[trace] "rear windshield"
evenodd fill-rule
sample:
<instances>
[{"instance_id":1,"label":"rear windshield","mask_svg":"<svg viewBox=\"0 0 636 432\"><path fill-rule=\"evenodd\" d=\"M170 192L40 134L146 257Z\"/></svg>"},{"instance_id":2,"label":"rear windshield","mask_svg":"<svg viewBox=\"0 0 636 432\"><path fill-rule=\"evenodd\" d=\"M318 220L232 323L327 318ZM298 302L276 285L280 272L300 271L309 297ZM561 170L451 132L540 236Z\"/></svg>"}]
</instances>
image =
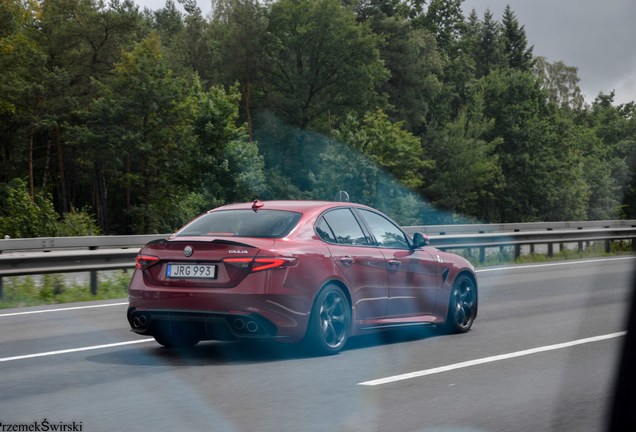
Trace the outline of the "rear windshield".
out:
<instances>
[{"instance_id":1,"label":"rear windshield","mask_svg":"<svg viewBox=\"0 0 636 432\"><path fill-rule=\"evenodd\" d=\"M257 212L250 210L227 210L208 213L196 219L176 233L176 237L191 236L249 237L266 238L278 238L285 237L294 228L301 216L301 213L277 210L261 210Z\"/></svg>"}]
</instances>

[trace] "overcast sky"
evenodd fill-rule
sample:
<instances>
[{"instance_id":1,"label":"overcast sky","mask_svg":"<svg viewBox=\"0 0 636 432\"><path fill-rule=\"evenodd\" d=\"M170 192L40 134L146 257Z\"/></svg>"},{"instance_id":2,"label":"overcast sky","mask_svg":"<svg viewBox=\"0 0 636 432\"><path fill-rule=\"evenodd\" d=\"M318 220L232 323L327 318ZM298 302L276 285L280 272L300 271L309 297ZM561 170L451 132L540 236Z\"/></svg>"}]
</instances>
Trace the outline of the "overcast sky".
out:
<instances>
[{"instance_id":1,"label":"overcast sky","mask_svg":"<svg viewBox=\"0 0 636 432\"><path fill-rule=\"evenodd\" d=\"M496 19L500 21L506 5L510 5L521 25L525 26L529 44L534 46L534 55L546 57L551 63L560 60L568 65L578 67L580 86L589 104L599 92L610 93L613 89L616 93L615 101L620 104L636 100L636 0L465 0L462 8L467 16L473 8L482 20L485 9L490 9ZM135 0L138 4L154 9L162 8L165 4L165 0ZM205 16L211 10L211 0L197 0Z\"/></svg>"},{"instance_id":2,"label":"overcast sky","mask_svg":"<svg viewBox=\"0 0 636 432\"><path fill-rule=\"evenodd\" d=\"M588 102L592 102L594 98L599 92L608 93L615 89L617 103L636 101L636 0L465 0L463 7L466 16L474 8L481 19L485 10L490 9L496 19L500 21L506 5L510 5L520 23L525 26L529 44L534 46L534 55L546 57L551 63L560 60L568 65L578 67L580 86Z\"/></svg>"}]
</instances>

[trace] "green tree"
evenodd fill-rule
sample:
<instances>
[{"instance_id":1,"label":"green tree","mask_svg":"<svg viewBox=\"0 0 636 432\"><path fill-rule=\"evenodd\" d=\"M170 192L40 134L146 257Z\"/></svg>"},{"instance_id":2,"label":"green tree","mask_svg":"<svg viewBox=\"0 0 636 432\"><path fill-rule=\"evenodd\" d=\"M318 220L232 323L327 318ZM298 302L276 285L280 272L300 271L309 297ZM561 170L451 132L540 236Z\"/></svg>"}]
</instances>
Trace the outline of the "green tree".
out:
<instances>
[{"instance_id":1,"label":"green tree","mask_svg":"<svg viewBox=\"0 0 636 432\"><path fill-rule=\"evenodd\" d=\"M268 15L268 38L266 58L269 66L265 75L267 84L265 88L267 105L283 116L290 123L303 129L309 126L324 130L329 130L329 118L350 111L363 112L372 107L377 100L377 90L388 76L380 58L379 47L380 39L371 32L367 23L357 23L355 14L349 9L342 6L339 0L280 0L272 5Z\"/></svg>"},{"instance_id":2,"label":"green tree","mask_svg":"<svg viewBox=\"0 0 636 432\"><path fill-rule=\"evenodd\" d=\"M592 129L597 141L591 141L597 145L589 146L588 157L595 171L604 173L601 182L607 184L610 190L600 189L597 195L601 204L604 198L609 200L609 204L597 206L605 209L612 208L617 201L623 202L622 216L631 218L636 216L636 106L633 102L618 105L614 103L614 93L607 94L599 94L589 109L583 117L585 125Z\"/></svg>"},{"instance_id":3,"label":"green tree","mask_svg":"<svg viewBox=\"0 0 636 432\"><path fill-rule=\"evenodd\" d=\"M258 152L257 144L249 139L247 125L239 123L239 103L241 95L237 85L226 92L222 87L216 86L204 93L199 87L196 92L197 103L194 124L194 132L197 138L196 165L197 183L208 204L215 206L230 202L251 200L260 196L264 189L264 159Z\"/></svg>"},{"instance_id":4,"label":"green tree","mask_svg":"<svg viewBox=\"0 0 636 432\"><path fill-rule=\"evenodd\" d=\"M343 0L342 4L351 9L356 13L358 21L364 22L379 15L391 18L394 17L403 20L408 20L412 21L421 18L424 12L426 0L402 1L404 0Z\"/></svg>"},{"instance_id":5,"label":"green tree","mask_svg":"<svg viewBox=\"0 0 636 432\"><path fill-rule=\"evenodd\" d=\"M359 175L358 187L352 193L368 202L377 201L382 172L390 175L396 183L413 190L423 185L422 169L431 167L431 161L423 159L423 152L420 140L403 128L403 123L392 123L381 109L366 114L361 122L355 115L348 115L337 129L333 130L333 138L322 157L324 162L318 176L325 195L332 196L346 185L350 188L352 179ZM348 159L338 155L342 145L351 150L346 153L354 154L351 162L333 163L333 159ZM352 165L358 167L349 169Z\"/></svg>"},{"instance_id":6,"label":"green tree","mask_svg":"<svg viewBox=\"0 0 636 432\"><path fill-rule=\"evenodd\" d=\"M483 79L484 87L485 117L494 119L495 123L488 139L503 138L497 153L501 164L503 179L503 192L498 198L499 222L515 222L541 220L571 220L585 218L585 207L589 193L582 178L583 159L581 147L572 136L571 126L551 109L537 79L529 72L508 69L495 71Z\"/></svg>"},{"instance_id":7,"label":"green tree","mask_svg":"<svg viewBox=\"0 0 636 432\"><path fill-rule=\"evenodd\" d=\"M101 235L101 231L97 225L95 220L88 209L79 210L72 208L70 212L64 213L62 218L58 223L57 232L57 236L94 236Z\"/></svg>"},{"instance_id":8,"label":"green tree","mask_svg":"<svg viewBox=\"0 0 636 432\"><path fill-rule=\"evenodd\" d=\"M416 197L414 190L423 184L422 169L431 167L431 161L423 159L421 143L419 139L404 129L402 123L392 123L384 112L379 110L366 114L362 120L353 115L347 116L333 132L333 138L329 140L323 151L318 158L320 165L316 172L311 199L333 199L339 190L346 190L353 201L367 204L380 209L403 223L418 223L422 221L419 214L421 209L420 201Z\"/></svg>"},{"instance_id":9,"label":"green tree","mask_svg":"<svg viewBox=\"0 0 636 432\"><path fill-rule=\"evenodd\" d=\"M218 43L214 38L211 24L202 16L201 11L195 4L185 4L187 13L183 21L183 30L171 37L167 58L171 69L179 75L184 76L195 70L205 87L209 87L218 81L219 58Z\"/></svg>"},{"instance_id":10,"label":"green tree","mask_svg":"<svg viewBox=\"0 0 636 432\"><path fill-rule=\"evenodd\" d=\"M420 224L424 222L420 215L422 207L421 201L413 191L401 184L392 176L380 167L369 157L347 144L334 139L329 142L325 149L318 157L323 168L317 172L314 187L309 198L333 200L339 190L344 190L349 194L351 201L369 205L381 210L403 224Z\"/></svg>"},{"instance_id":11,"label":"green tree","mask_svg":"<svg viewBox=\"0 0 636 432\"><path fill-rule=\"evenodd\" d=\"M38 79L44 72L45 56L34 37L33 31L37 24L34 15L40 10L36 2L23 2L19 0L0 0L0 69L2 73L0 84L0 180L6 182L15 177L29 177L30 195L34 197L33 159L28 156L33 154L33 138L35 134L34 119L37 108L40 104L42 89Z\"/></svg>"},{"instance_id":12,"label":"green tree","mask_svg":"<svg viewBox=\"0 0 636 432\"><path fill-rule=\"evenodd\" d=\"M421 170L431 166L431 161L423 159L422 145L418 137L404 129L402 122L395 123L390 121L387 115L379 109L365 115L360 125L361 133L352 135L346 128L340 128L336 137L343 137L342 132L348 133L353 139L345 141L367 156L381 168L389 172L398 181L405 186L414 189L423 185Z\"/></svg>"},{"instance_id":13,"label":"green tree","mask_svg":"<svg viewBox=\"0 0 636 432\"><path fill-rule=\"evenodd\" d=\"M100 226L106 232L144 233L155 232L164 225L162 217L188 193L181 186L187 176L193 159L195 141L191 126L194 113L194 101L191 88L187 81L174 76L162 55L158 36L151 35L129 51L123 53L121 62L117 63L112 78L94 84L99 90L99 97L95 98L85 124L75 130L77 143L83 146L88 156L86 163L95 192L95 206ZM124 217L109 215L109 210Z\"/></svg>"},{"instance_id":14,"label":"green tree","mask_svg":"<svg viewBox=\"0 0 636 432\"><path fill-rule=\"evenodd\" d=\"M475 54L477 78L488 75L492 71L500 67L504 64L504 48L502 44L501 33L501 26L494 18L489 9L484 12L484 17L479 34L479 42L475 49Z\"/></svg>"},{"instance_id":15,"label":"green tree","mask_svg":"<svg viewBox=\"0 0 636 432\"><path fill-rule=\"evenodd\" d=\"M166 0L164 8L154 11L152 17L152 27L160 37L163 44L169 47L171 44L175 36L180 35L185 29L184 19L183 14L177 7L174 0Z\"/></svg>"},{"instance_id":16,"label":"green tree","mask_svg":"<svg viewBox=\"0 0 636 432\"><path fill-rule=\"evenodd\" d=\"M463 108L455 121L445 124L442 130L431 131L427 146L427 152L435 163L434 167L427 172L427 178L431 179L425 190L427 196L431 198L433 204L449 211L485 221L496 220L497 214L493 212L497 197L501 191L502 174L496 151L502 140L498 137L488 141L484 139L494 127L494 121L483 118L483 93L476 93L471 109Z\"/></svg>"},{"instance_id":17,"label":"green tree","mask_svg":"<svg viewBox=\"0 0 636 432\"><path fill-rule=\"evenodd\" d=\"M527 39L524 26L520 25L510 6L511 5L507 5L504 11L502 22L503 25L502 34L504 49L504 54L510 67L517 70L528 71L532 70L533 64L533 47L528 48Z\"/></svg>"},{"instance_id":18,"label":"green tree","mask_svg":"<svg viewBox=\"0 0 636 432\"><path fill-rule=\"evenodd\" d=\"M110 74L114 63L119 58L122 48L137 40L143 30L142 19L135 4L128 1L113 1L109 3L84 0L65 0L57 1L45 0L40 3L37 26L32 30L46 59L46 64L43 72L36 75L40 90L32 124L36 148L46 150L40 152L38 166L34 171L42 176L41 184L44 189L48 177L55 186L58 206L62 212L68 212L72 204L71 199L83 201L76 206L82 206L90 202L90 188L77 182L82 176L78 175L79 163L84 156L83 148L77 148L67 144L67 130L74 127L89 107L95 92L92 79L102 79Z\"/></svg>"},{"instance_id":19,"label":"green tree","mask_svg":"<svg viewBox=\"0 0 636 432\"><path fill-rule=\"evenodd\" d=\"M254 0L226 0L216 3L213 23L216 37L219 41L220 62L221 66L219 73L223 84L230 85L238 81L241 90L243 113L248 124L250 139L253 135L254 93L263 88L262 75L266 66L264 54L267 37L267 20L265 16L265 12L258 2Z\"/></svg>"},{"instance_id":20,"label":"green tree","mask_svg":"<svg viewBox=\"0 0 636 432\"><path fill-rule=\"evenodd\" d=\"M464 17L461 9L461 5L464 0L430 0L426 12L426 14L415 20L416 25L421 25L429 31L436 38L439 48L444 52L448 52L456 42L459 37L464 25Z\"/></svg>"},{"instance_id":21,"label":"green tree","mask_svg":"<svg viewBox=\"0 0 636 432\"><path fill-rule=\"evenodd\" d=\"M576 139L582 145L584 160L583 177L589 189L589 197L587 205L587 220L602 220L613 219L621 216L621 204L623 200L624 183L627 183L627 172L628 168L626 160L611 155L610 148L604 145L603 141L596 135L594 130L584 125L578 125L576 131Z\"/></svg>"},{"instance_id":22,"label":"green tree","mask_svg":"<svg viewBox=\"0 0 636 432\"><path fill-rule=\"evenodd\" d=\"M470 98L471 88L474 87L477 73L477 64L481 59L481 48L482 26L476 13L473 8L467 20L456 23L454 31L448 35L448 45L445 51L443 72L441 75L442 89L435 102L430 119L431 126L427 134L432 130L439 130L449 123L454 121L467 106L471 103Z\"/></svg>"},{"instance_id":23,"label":"green tree","mask_svg":"<svg viewBox=\"0 0 636 432\"><path fill-rule=\"evenodd\" d=\"M531 160L532 171L537 178L533 179L534 187L533 199L538 200L538 220L586 220L590 194L590 189L584 175L585 161L583 147L576 130L569 116L556 112L542 119L531 138L538 142L537 149L542 154L536 155ZM530 127L535 127L531 122Z\"/></svg>"},{"instance_id":24,"label":"green tree","mask_svg":"<svg viewBox=\"0 0 636 432\"><path fill-rule=\"evenodd\" d=\"M0 236L9 236L13 238L28 238L50 236L56 236L57 222L58 216L54 209L50 196L38 192L32 200L29 193L27 183L21 179L17 178L0 185Z\"/></svg>"},{"instance_id":25,"label":"green tree","mask_svg":"<svg viewBox=\"0 0 636 432\"><path fill-rule=\"evenodd\" d=\"M442 84L439 77L442 73L443 61L437 49L435 38L426 29L416 28L408 21L398 16L389 17L381 13L376 13L370 21L372 31L384 40L380 48L381 57L390 74L389 79L381 86L381 93L388 95L388 105L386 111L394 122L403 120L407 129L415 133L424 130L427 118L432 109L433 101L439 96Z\"/></svg>"},{"instance_id":26,"label":"green tree","mask_svg":"<svg viewBox=\"0 0 636 432\"><path fill-rule=\"evenodd\" d=\"M548 93L550 101L554 103L561 108L577 111L582 111L585 102L578 84L580 80L578 77L577 68L565 65L561 60L553 63L547 61L546 57L536 57L534 67L534 72L542 82L542 86Z\"/></svg>"}]
</instances>

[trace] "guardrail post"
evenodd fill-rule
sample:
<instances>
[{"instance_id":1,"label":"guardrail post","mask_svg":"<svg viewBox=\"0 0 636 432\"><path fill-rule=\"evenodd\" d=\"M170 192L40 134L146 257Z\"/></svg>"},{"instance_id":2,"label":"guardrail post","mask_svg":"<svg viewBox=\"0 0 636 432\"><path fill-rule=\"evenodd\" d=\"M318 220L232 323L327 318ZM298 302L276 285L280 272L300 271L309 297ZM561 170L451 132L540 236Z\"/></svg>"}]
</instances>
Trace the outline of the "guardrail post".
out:
<instances>
[{"instance_id":1,"label":"guardrail post","mask_svg":"<svg viewBox=\"0 0 636 432\"><path fill-rule=\"evenodd\" d=\"M514 247L514 259L518 259L520 257L521 253L521 245L517 244Z\"/></svg>"},{"instance_id":2,"label":"guardrail post","mask_svg":"<svg viewBox=\"0 0 636 432\"><path fill-rule=\"evenodd\" d=\"M605 240L605 252L609 254L611 251L611 240Z\"/></svg>"},{"instance_id":3,"label":"guardrail post","mask_svg":"<svg viewBox=\"0 0 636 432\"><path fill-rule=\"evenodd\" d=\"M4 278L0 277L0 300L4 299L3 298L3 279Z\"/></svg>"},{"instance_id":4,"label":"guardrail post","mask_svg":"<svg viewBox=\"0 0 636 432\"><path fill-rule=\"evenodd\" d=\"M479 260L482 265L485 261L485 247L480 247L479 250Z\"/></svg>"},{"instance_id":5,"label":"guardrail post","mask_svg":"<svg viewBox=\"0 0 636 432\"><path fill-rule=\"evenodd\" d=\"M552 258L554 254L553 243L548 243L548 257Z\"/></svg>"},{"instance_id":6,"label":"guardrail post","mask_svg":"<svg viewBox=\"0 0 636 432\"><path fill-rule=\"evenodd\" d=\"M96 296L98 287L98 282L97 271L95 270L91 270L90 273L90 286L91 294ZM95 250L98 248L94 247L89 247L89 250Z\"/></svg>"},{"instance_id":7,"label":"guardrail post","mask_svg":"<svg viewBox=\"0 0 636 432\"><path fill-rule=\"evenodd\" d=\"M93 270L91 271L90 272L90 286L91 294L96 296L97 292L98 282L97 271Z\"/></svg>"}]
</instances>

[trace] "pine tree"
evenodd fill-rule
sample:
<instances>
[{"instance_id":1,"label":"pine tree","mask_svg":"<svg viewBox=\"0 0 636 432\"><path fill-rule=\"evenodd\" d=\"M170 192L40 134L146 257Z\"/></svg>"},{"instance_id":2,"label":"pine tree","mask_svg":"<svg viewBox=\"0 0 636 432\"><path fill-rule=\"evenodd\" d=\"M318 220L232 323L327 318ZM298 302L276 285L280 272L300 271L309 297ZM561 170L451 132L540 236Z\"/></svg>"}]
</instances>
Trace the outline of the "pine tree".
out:
<instances>
[{"instance_id":1,"label":"pine tree","mask_svg":"<svg viewBox=\"0 0 636 432\"><path fill-rule=\"evenodd\" d=\"M501 32L500 24L494 18L492 13L487 9L484 14L484 17L479 34L479 42L476 51L476 66L477 78L488 75L492 71L502 66L503 62L503 49L500 36Z\"/></svg>"},{"instance_id":2,"label":"pine tree","mask_svg":"<svg viewBox=\"0 0 636 432\"><path fill-rule=\"evenodd\" d=\"M503 27L502 35L505 55L509 67L515 69L523 71L531 71L534 63L533 56L533 47L528 48L528 45L525 30L525 26L521 26L509 5L507 5L502 19Z\"/></svg>"}]
</instances>

